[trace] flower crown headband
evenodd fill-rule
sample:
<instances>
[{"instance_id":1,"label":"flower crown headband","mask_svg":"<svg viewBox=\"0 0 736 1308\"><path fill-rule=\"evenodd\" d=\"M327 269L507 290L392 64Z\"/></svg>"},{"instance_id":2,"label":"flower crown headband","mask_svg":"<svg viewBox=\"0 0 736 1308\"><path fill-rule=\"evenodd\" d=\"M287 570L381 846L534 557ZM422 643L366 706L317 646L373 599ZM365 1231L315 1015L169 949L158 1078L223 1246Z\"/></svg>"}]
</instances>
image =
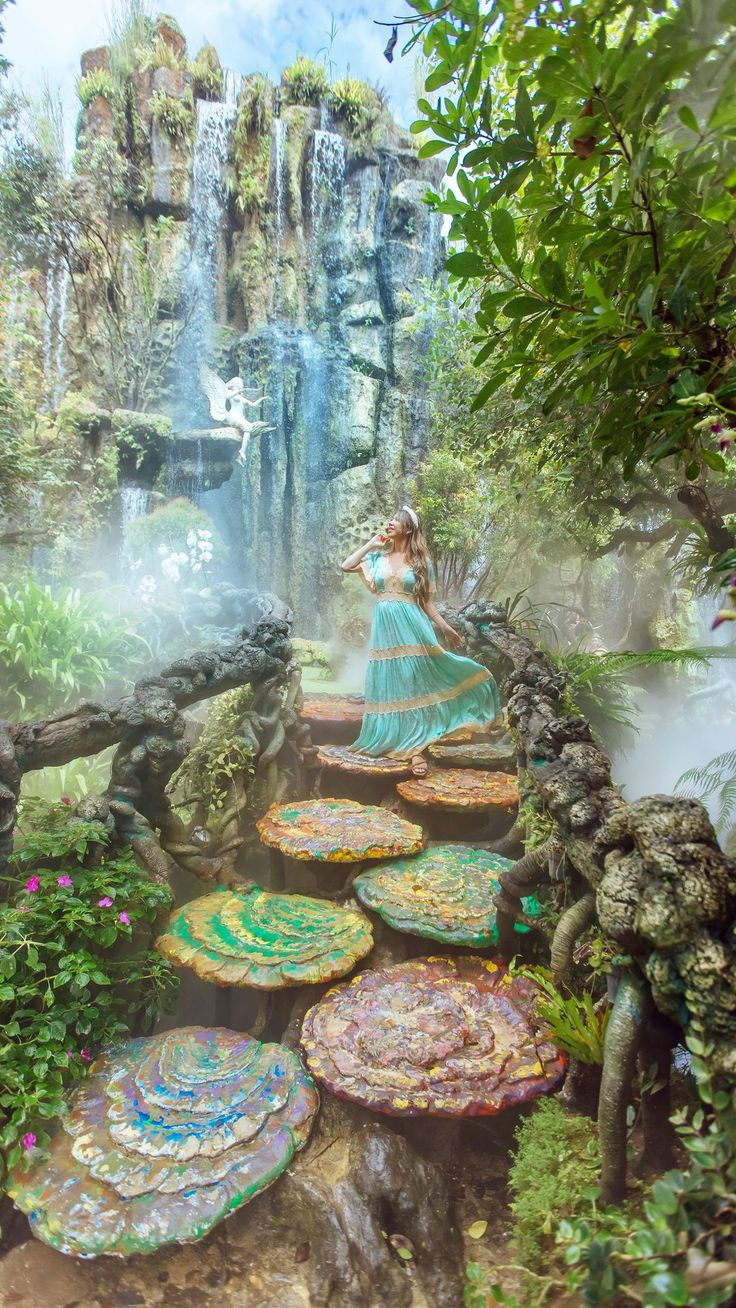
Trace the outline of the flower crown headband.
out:
<instances>
[{"instance_id":1,"label":"flower crown headband","mask_svg":"<svg viewBox=\"0 0 736 1308\"><path fill-rule=\"evenodd\" d=\"M419 518L415 511L407 505L402 505L400 509L408 514L415 530L419 530Z\"/></svg>"}]
</instances>

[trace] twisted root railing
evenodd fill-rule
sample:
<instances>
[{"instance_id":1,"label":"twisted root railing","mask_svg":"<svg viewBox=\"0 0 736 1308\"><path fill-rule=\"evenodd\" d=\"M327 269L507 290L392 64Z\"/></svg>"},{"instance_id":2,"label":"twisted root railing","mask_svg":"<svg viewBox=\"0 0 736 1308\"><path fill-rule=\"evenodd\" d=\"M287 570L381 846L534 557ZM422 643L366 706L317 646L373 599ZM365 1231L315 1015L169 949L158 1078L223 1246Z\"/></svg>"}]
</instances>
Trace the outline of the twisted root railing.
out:
<instances>
[{"instance_id":1,"label":"twisted root railing","mask_svg":"<svg viewBox=\"0 0 736 1308\"><path fill-rule=\"evenodd\" d=\"M559 921L552 944L552 965L559 981L569 977L576 940L595 921L630 961L623 968L606 1039L599 1117L603 1191L607 1200L621 1200L626 1184L626 1109L638 1053L644 1043L662 1067L662 1042L695 1023L709 1048L712 1069L731 1090L736 1082L736 868L721 850L705 808L695 800L658 794L627 804L611 778L611 763L596 744L589 723L565 710L565 678L536 646L507 622L504 610L489 603L473 603L454 616L474 657L497 668L500 660L510 670L506 682L508 722L517 740L524 781L555 823L555 834L548 847L523 855L502 877L497 911L501 946L507 956L513 953L513 926L521 911L521 897L548 880L551 861L565 860L576 900ZM666 1099L660 1090L656 1113L645 1106L644 1119L660 1142L668 1114Z\"/></svg>"},{"instance_id":2,"label":"twisted root railing","mask_svg":"<svg viewBox=\"0 0 736 1308\"><path fill-rule=\"evenodd\" d=\"M238 824L238 803L227 815L214 850L202 850L173 809L165 789L190 748L185 736L184 708L250 683L254 689L253 700L240 725L241 734L252 750L257 771L265 780L269 798L277 797L285 782L279 767L291 767L292 783L300 766L311 761L309 730L299 719L296 706L300 678L298 665L292 661L288 621L265 617L231 646L193 653L165 668L160 675L142 678L129 694L112 703L84 703L70 711L35 723L0 723L0 871L11 851L17 806L24 774L50 766L58 766L116 745L109 784L104 794L90 797L77 806L81 817L99 819L123 842L130 845L151 877L166 882L174 861L208 881L230 867L243 840Z\"/></svg>"}]
</instances>

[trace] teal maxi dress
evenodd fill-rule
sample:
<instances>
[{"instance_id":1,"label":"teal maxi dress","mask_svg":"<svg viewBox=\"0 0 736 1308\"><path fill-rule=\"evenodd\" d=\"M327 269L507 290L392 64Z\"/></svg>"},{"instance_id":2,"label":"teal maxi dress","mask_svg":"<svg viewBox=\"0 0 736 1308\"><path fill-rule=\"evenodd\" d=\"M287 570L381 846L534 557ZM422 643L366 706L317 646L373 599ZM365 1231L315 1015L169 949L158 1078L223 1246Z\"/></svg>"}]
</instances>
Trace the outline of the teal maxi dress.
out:
<instances>
[{"instance_id":1,"label":"teal maxi dress","mask_svg":"<svg viewBox=\"0 0 736 1308\"><path fill-rule=\"evenodd\" d=\"M473 660L445 651L437 640L432 623L414 596L415 575L409 566L395 574L388 566L386 553L379 550L368 552L360 566L361 576L376 599L369 642L370 652L365 687L365 712L360 734L351 749L372 756L405 758L423 750L429 744L461 728L487 726L500 713L500 696L491 672Z\"/></svg>"}]
</instances>

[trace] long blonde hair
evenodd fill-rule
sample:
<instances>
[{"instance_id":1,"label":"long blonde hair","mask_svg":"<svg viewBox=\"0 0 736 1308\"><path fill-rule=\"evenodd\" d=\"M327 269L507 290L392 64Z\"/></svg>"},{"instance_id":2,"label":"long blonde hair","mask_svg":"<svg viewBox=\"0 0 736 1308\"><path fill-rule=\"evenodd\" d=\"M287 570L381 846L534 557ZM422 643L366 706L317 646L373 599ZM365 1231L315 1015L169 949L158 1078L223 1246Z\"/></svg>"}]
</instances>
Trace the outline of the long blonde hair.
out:
<instances>
[{"instance_id":1,"label":"long blonde hair","mask_svg":"<svg viewBox=\"0 0 736 1308\"><path fill-rule=\"evenodd\" d=\"M407 558L415 576L415 595L421 605L425 606L430 597L430 560L427 544L419 521L415 524L414 520L406 510L401 508L394 514L394 520L399 522L407 532L406 551Z\"/></svg>"}]
</instances>

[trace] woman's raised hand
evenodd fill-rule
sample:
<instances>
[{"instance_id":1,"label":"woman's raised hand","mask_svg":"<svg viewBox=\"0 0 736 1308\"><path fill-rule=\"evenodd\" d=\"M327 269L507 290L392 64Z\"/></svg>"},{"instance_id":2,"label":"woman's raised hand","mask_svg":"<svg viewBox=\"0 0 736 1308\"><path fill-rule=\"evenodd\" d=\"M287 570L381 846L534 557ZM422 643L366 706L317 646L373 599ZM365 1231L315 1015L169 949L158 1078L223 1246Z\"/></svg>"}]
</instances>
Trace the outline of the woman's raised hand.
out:
<instances>
[{"instance_id":1,"label":"woman's raised hand","mask_svg":"<svg viewBox=\"0 0 736 1308\"><path fill-rule=\"evenodd\" d=\"M448 624L443 627L442 632L447 642L455 649L462 649L464 646L464 637L455 629Z\"/></svg>"},{"instance_id":2,"label":"woman's raised hand","mask_svg":"<svg viewBox=\"0 0 736 1308\"><path fill-rule=\"evenodd\" d=\"M368 543L369 548L381 548L386 544L388 537L385 531L379 530L373 536Z\"/></svg>"}]
</instances>

